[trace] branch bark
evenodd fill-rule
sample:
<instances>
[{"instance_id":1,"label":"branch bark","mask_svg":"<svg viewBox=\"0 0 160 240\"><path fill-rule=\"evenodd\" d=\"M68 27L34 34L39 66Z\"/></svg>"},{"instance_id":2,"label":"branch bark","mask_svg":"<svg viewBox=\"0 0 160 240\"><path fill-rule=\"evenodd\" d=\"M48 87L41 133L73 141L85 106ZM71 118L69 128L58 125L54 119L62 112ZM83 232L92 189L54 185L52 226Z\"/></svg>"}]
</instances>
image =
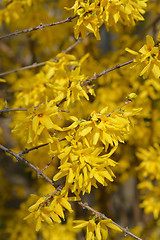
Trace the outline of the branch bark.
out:
<instances>
[{"instance_id":1,"label":"branch bark","mask_svg":"<svg viewBox=\"0 0 160 240\"><path fill-rule=\"evenodd\" d=\"M134 59L133 59L129 61L121 64L118 64L112 68L108 69L105 70L100 73L96 74L94 74L94 76L90 78L89 78L85 81L83 82L82 86L86 85L90 83L94 80L95 80L103 75L105 75L110 72L114 70L118 69L122 67L130 64L133 63Z\"/></svg>"},{"instance_id":2,"label":"branch bark","mask_svg":"<svg viewBox=\"0 0 160 240\"><path fill-rule=\"evenodd\" d=\"M0 39L1 40L8 37L15 36L19 36L17 35L22 34L38 30L43 30L45 28L54 26L65 23L70 22L72 22L73 19L79 16L77 15L72 16L74 17L68 17L67 19L60 21L54 23L44 24L41 23L40 25L36 27L32 27L28 29L20 30L21 31L16 30L15 32L1 36Z\"/></svg>"},{"instance_id":3,"label":"branch bark","mask_svg":"<svg viewBox=\"0 0 160 240\"><path fill-rule=\"evenodd\" d=\"M40 170L31 163L25 159L19 154L17 154L5 147L0 144L0 149L1 149L6 152L13 156L18 160L22 161L23 162L35 171L36 171L38 175L40 175L53 186L55 187L55 182L53 181L49 178Z\"/></svg>"},{"instance_id":4,"label":"branch bark","mask_svg":"<svg viewBox=\"0 0 160 240\"><path fill-rule=\"evenodd\" d=\"M99 212L92 208L86 203L80 202L77 203L84 209L86 209L90 211L99 217L99 218L104 219L110 219L104 215L105 214ZM112 220L112 224L113 224L121 229L125 235L126 236L128 235L138 240L142 240L142 239L130 232L128 228L124 228L120 226L120 225L113 221Z\"/></svg>"},{"instance_id":5,"label":"branch bark","mask_svg":"<svg viewBox=\"0 0 160 240\"><path fill-rule=\"evenodd\" d=\"M49 178L40 170L32 164L18 154L17 154L5 147L0 144L0 149L1 149L6 152L13 156L17 159L20 160L30 167L35 171L36 171L38 175L40 175L53 186L55 187L55 183ZM86 209L97 215L99 217L103 219L110 219L107 217L103 214L90 207L87 203L79 202L77 203L84 209ZM142 239L132 233L127 229L129 228L124 228L120 226L120 225L113 221L111 222L116 226L118 226L124 233L126 237L128 235L138 240L142 240ZM58 186L55 192L60 191L61 191L61 186Z\"/></svg>"},{"instance_id":6,"label":"branch bark","mask_svg":"<svg viewBox=\"0 0 160 240\"><path fill-rule=\"evenodd\" d=\"M16 69L15 69L8 71L0 73L0 77L13 73L21 71L35 68L43 66L49 61L51 62L55 62L58 61L58 58L53 58L55 59L47 60L42 62L36 63L36 62L30 65ZM62 53L66 53L72 50L75 46L81 42L82 42L82 40L84 39L80 38L78 40L66 49L67 50L62 51Z\"/></svg>"}]
</instances>

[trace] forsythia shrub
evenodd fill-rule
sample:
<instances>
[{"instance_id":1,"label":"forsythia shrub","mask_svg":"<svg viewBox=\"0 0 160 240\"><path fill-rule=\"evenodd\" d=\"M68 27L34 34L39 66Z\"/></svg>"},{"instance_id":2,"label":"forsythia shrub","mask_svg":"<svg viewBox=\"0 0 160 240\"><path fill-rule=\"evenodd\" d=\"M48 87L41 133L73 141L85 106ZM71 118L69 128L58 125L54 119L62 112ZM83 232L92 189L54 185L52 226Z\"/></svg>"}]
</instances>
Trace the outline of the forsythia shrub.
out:
<instances>
[{"instance_id":1,"label":"forsythia shrub","mask_svg":"<svg viewBox=\"0 0 160 240\"><path fill-rule=\"evenodd\" d=\"M94 240L117 239L141 239L156 240L160 238L159 224L160 208L160 56L160 35L159 22L160 4L155 0L74 0L67 1L58 0L2 0L0 4L0 51L1 55L0 74L1 93L0 100L0 148L8 154L1 154L0 185L1 194L0 227L0 239L21 240L33 239L54 240L67 239L71 240L80 239ZM8 158L13 155L13 165ZM25 167L20 161L26 163ZM19 165L18 171L14 169Z\"/></svg>"}]
</instances>

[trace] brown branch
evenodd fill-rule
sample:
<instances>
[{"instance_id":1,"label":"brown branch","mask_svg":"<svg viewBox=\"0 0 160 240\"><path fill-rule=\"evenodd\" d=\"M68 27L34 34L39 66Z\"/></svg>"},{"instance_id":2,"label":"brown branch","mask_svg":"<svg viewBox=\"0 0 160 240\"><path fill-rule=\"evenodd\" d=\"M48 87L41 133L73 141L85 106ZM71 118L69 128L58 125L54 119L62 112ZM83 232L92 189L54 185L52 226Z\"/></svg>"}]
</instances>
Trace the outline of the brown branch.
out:
<instances>
[{"instance_id":1,"label":"brown branch","mask_svg":"<svg viewBox=\"0 0 160 240\"><path fill-rule=\"evenodd\" d=\"M113 68L107 69L98 74L94 74L94 76L90 78L89 78L83 82L84 83L80 85L83 86L84 86L88 84L94 80L102 76L103 75L107 74L107 73L122 67L127 65L133 63L134 59L131 60L122 64L118 64L114 67ZM6 109L0 110L0 113L12 111L26 111L30 108L19 108L17 109ZM65 101L66 101L66 98L62 99L60 103L56 105L59 107L60 107L61 104ZM122 108L125 104L126 106L126 102L123 106L122 104ZM40 105L40 104L35 107L33 108L35 108ZM63 112L63 110L58 110L62 112ZM115 111L118 109L113 110ZM107 114L109 115L112 113ZM69 111L64 111L66 112L67 112ZM128 102L127 103L128 105Z\"/></svg>"},{"instance_id":2,"label":"brown branch","mask_svg":"<svg viewBox=\"0 0 160 240\"><path fill-rule=\"evenodd\" d=\"M0 73L0 77L13 73L21 71L30 69L42 66L44 66L46 63L47 62L49 61L45 61L44 62L36 63L31 64L33 65L29 65L21 68L15 69L8 71ZM56 61L54 60L49 60L52 62Z\"/></svg>"},{"instance_id":3,"label":"brown branch","mask_svg":"<svg viewBox=\"0 0 160 240\"><path fill-rule=\"evenodd\" d=\"M47 62L57 62L58 60L58 58L53 58L55 59L47 60L42 62L36 63L34 63L30 65L16 69L15 69L8 71L0 73L0 77L13 73L25 70L32 69L38 67L44 66ZM79 38L76 42L67 48L66 50L62 51L62 53L66 53L72 50L75 46L81 42L82 42L83 39L81 38Z\"/></svg>"},{"instance_id":4,"label":"brown branch","mask_svg":"<svg viewBox=\"0 0 160 240\"><path fill-rule=\"evenodd\" d=\"M1 149L6 152L13 156L18 160L21 160L23 162L35 171L37 172L37 175L40 175L53 186L55 187L55 183L42 172L42 170L40 170L32 164L18 154L17 154L5 147L0 144L0 149ZM80 206L84 209L87 209L98 216L99 217L103 219L110 219L107 217L103 214L90 207L87 203L79 202L78 202ZM113 221L112 222L113 224L118 227L124 232L125 236L128 235L138 240L142 240L142 239L138 237L129 231L128 228L124 228L120 226L120 225ZM60 185L56 188L55 192L60 191L62 190L61 185Z\"/></svg>"},{"instance_id":5,"label":"brown branch","mask_svg":"<svg viewBox=\"0 0 160 240\"><path fill-rule=\"evenodd\" d=\"M29 149L25 148L25 150L19 153L20 156L24 154L26 154L33 150L36 150L37 148L37 150L42 147L45 146L46 146L50 143L44 143L46 144L42 144L35 147Z\"/></svg>"},{"instance_id":6,"label":"brown branch","mask_svg":"<svg viewBox=\"0 0 160 240\"><path fill-rule=\"evenodd\" d=\"M62 51L62 53L66 53L72 50L75 46L81 42L82 42L83 38L79 37L77 41L67 48L66 50ZM87 36L88 36L88 35L87 34Z\"/></svg>"},{"instance_id":7,"label":"brown branch","mask_svg":"<svg viewBox=\"0 0 160 240\"><path fill-rule=\"evenodd\" d=\"M133 59L129 61L121 64L117 64L115 67L108 69L105 70L100 73L96 74L94 74L94 76L85 80L81 86L87 85L88 84L100 77L107 74L108 73L112 71L122 67L130 64L133 63L134 59ZM42 62L38 63L34 63L31 65L30 65L20 68L5 72L1 73L0 72L0 77L1 77L8 74L20 71L29 69L38 67L43 66L49 61L51 62L55 62L58 61L58 58L54 58L56 59L49 60ZM66 53L69 51L73 48L84 39L80 38L76 41L76 42L67 48L67 49L61 52Z\"/></svg>"},{"instance_id":8,"label":"brown branch","mask_svg":"<svg viewBox=\"0 0 160 240\"><path fill-rule=\"evenodd\" d=\"M110 72L117 69L130 64L133 63L134 59L131 60L122 64L118 64L114 67L109 69L107 69L102 72L98 74L95 73L93 77L89 78L83 82L83 84L81 86L87 85L88 84L94 80L95 80L103 75L105 75Z\"/></svg>"},{"instance_id":9,"label":"brown branch","mask_svg":"<svg viewBox=\"0 0 160 240\"><path fill-rule=\"evenodd\" d=\"M58 22L47 24L42 24L42 22L39 26L30 28L29 29L19 30L21 31L16 30L15 32L8 34L5 35L0 37L0 41L1 40L8 37L14 36L18 36L20 34L26 33L38 30L42 30L47 27L51 27L57 25L69 22L73 22L71 21L79 15L74 15L73 17L69 17L66 19Z\"/></svg>"},{"instance_id":10,"label":"brown branch","mask_svg":"<svg viewBox=\"0 0 160 240\"><path fill-rule=\"evenodd\" d=\"M103 214L90 207L87 203L79 202L77 203L84 209L86 209L97 215L99 218L104 219L110 219L107 217ZM142 239L132 233L127 229L129 228L124 228L122 227L118 224L116 222L112 221L112 225L113 224L118 227L124 232L125 236L129 235L130 236L138 240L142 240Z\"/></svg>"},{"instance_id":11,"label":"brown branch","mask_svg":"<svg viewBox=\"0 0 160 240\"><path fill-rule=\"evenodd\" d=\"M48 164L42 169L40 170L42 171L46 170L50 165L52 162L55 156L54 154L53 156Z\"/></svg>"},{"instance_id":12,"label":"brown branch","mask_svg":"<svg viewBox=\"0 0 160 240\"><path fill-rule=\"evenodd\" d=\"M46 144L43 144L33 147L29 149L25 148L25 150L18 153L20 156L24 154L28 154L29 152L40 148L46 146L50 144L48 143L44 143ZM58 139L59 142L66 140L66 138L61 138L63 139Z\"/></svg>"},{"instance_id":13,"label":"brown branch","mask_svg":"<svg viewBox=\"0 0 160 240\"><path fill-rule=\"evenodd\" d=\"M16 111L26 111L32 108L32 107L28 108L22 108L10 109L6 108L2 110L0 110L0 113L6 113ZM58 112L64 112L69 113L69 111L68 110L64 110L58 109ZM44 102L42 103L41 103L34 107L34 110L36 110L36 108L43 104L45 104L45 102ZM59 104L56 106L59 107ZM49 102L48 100L47 102Z\"/></svg>"},{"instance_id":14,"label":"brown branch","mask_svg":"<svg viewBox=\"0 0 160 240\"><path fill-rule=\"evenodd\" d=\"M13 111L26 111L30 108L23 108L11 109L5 108L7 109L0 110L0 113L7 113Z\"/></svg>"},{"instance_id":15,"label":"brown branch","mask_svg":"<svg viewBox=\"0 0 160 240\"><path fill-rule=\"evenodd\" d=\"M127 99L124 104L123 104L119 107L115 109L111 112L106 115L108 117L109 117L115 112L118 110L119 110L126 105L132 102L132 100Z\"/></svg>"},{"instance_id":16,"label":"brown branch","mask_svg":"<svg viewBox=\"0 0 160 240\"><path fill-rule=\"evenodd\" d=\"M38 175L40 175L53 186L55 187L55 185L54 181L53 181L49 178L40 170L31 163L25 159L21 156L19 155L21 154L17 154L5 147L0 144L0 149L1 149L6 152L13 156L18 160L21 160L23 162L35 171L36 171Z\"/></svg>"}]
</instances>

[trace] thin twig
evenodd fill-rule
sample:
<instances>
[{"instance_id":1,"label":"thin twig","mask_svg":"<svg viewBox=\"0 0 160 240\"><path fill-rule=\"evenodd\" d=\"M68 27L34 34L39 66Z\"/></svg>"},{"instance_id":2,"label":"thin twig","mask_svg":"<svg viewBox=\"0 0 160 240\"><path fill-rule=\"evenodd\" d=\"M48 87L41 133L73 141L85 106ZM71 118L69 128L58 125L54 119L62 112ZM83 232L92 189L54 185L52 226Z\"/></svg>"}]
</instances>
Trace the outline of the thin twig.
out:
<instances>
[{"instance_id":1,"label":"thin twig","mask_svg":"<svg viewBox=\"0 0 160 240\"><path fill-rule=\"evenodd\" d=\"M89 78L83 82L83 84L81 86L87 85L88 84L94 80L95 80L103 75L105 75L110 72L114 70L118 69L129 64L133 63L134 59L131 60L122 64L118 64L114 67L109 69L107 69L98 74L94 74L94 76L90 78Z\"/></svg>"},{"instance_id":2,"label":"thin twig","mask_svg":"<svg viewBox=\"0 0 160 240\"><path fill-rule=\"evenodd\" d=\"M80 85L83 86L84 86L90 83L94 80L112 71L127 65L133 63L134 59L131 60L122 64L118 64L114 67L109 69L107 69L98 74L94 74L94 76L90 78L89 78L83 82L84 83ZM0 110L0 114L2 112L17 111L25 111L29 109L25 108L20 108L18 109L6 109ZM62 99L60 103L57 106L59 107L66 99L65 97L64 99ZM62 111L64 110L60 110L58 111ZM115 111L118 109L113 110ZM126 105L126 102L125 104L123 105ZM109 112L108 116L110 114ZM128 104L128 101L127 103Z\"/></svg>"},{"instance_id":3,"label":"thin twig","mask_svg":"<svg viewBox=\"0 0 160 240\"><path fill-rule=\"evenodd\" d=\"M0 77L13 73L21 71L30 69L42 66L44 66L48 61L53 62L56 60L49 60L47 61L46 61L38 63L34 63L30 65L16 69L15 69L8 71L0 73Z\"/></svg>"},{"instance_id":4,"label":"thin twig","mask_svg":"<svg viewBox=\"0 0 160 240\"><path fill-rule=\"evenodd\" d=\"M133 63L134 59L133 59L129 61L121 64L117 64L115 67L108 69L105 70L98 74L94 74L94 76L85 80L81 86L87 85L88 84L94 80L95 80L103 75L105 75L110 72L117 69L130 64ZM0 72L0 77L4 76L11 73L18 72L20 71L29 69L38 67L43 66L48 62L50 61L51 62L55 62L59 59L58 58L54 58L56 59L49 60L42 62L38 63L34 63L31 65L30 65L20 68L5 72L1 73ZM70 46L65 50L64 49L63 53L67 53L69 51L75 46L82 41L82 38L79 38L75 43Z\"/></svg>"},{"instance_id":5,"label":"thin twig","mask_svg":"<svg viewBox=\"0 0 160 240\"><path fill-rule=\"evenodd\" d=\"M21 31L16 30L15 32L8 34L5 35L0 37L0 41L1 40L8 37L14 36L18 36L20 34L26 33L38 30L42 30L47 27L51 27L57 25L69 22L73 22L71 21L79 15L74 15L73 17L69 17L66 19L58 22L47 24L42 24L42 22L39 26L35 27L32 27L28 29L20 30Z\"/></svg>"},{"instance_id":6,"label":"thin twig","mask_svg":"<svg viewBox=\"0 0 160 240\"><path fill-rule=\"evenodd\" d=\"M21 156L19 155L21 154L17 154L5 147L0 144L0 149L1 149L6 152L13 156L18 160L21 160L23 162L35 171L36 171L38 175L40 175L47 181L52 185L55 187L55 185L54 181L53 181L49 178L40 170L31 163L25 159Z\"/></svg>"},{"instance_id":7,"label":"thin twig","mask_svg":"<svg viewBox=\"0 0 160 240\"><path fill-rule=\"evenodd\" d=\"M83 38L79 37L77 41L67 48L66 50L62 51L62 53L66 53L65 54L70 51L78 44L81 42L82 42Z\"/></svg>"},{"instance_id":8,"label":"thin twig","mask_svg":"<svg viewBox=\"0 0 160 240\"><path fill-rule=\"evenodd\" d=\"M0 110L0 113L7 113L13 111L26 111L30 108L22 108L10 109L6 108L2 110Z\"/></svg>"},{"instance_id":9,"label":"thin twig","mask_svg":"<svg viewBox=\"0 0 160 240\"><path fill-rule=\"evenodd\" d=\"M1 149L6 152L13 156L17 159L22 161L23 162L35 171L36 171L38 175L40 175L45 178L45 180L49 182L51 185L55 187L55 183L49 178L40 170L32 164L18 154L17 154L5 147L0 144L0 149ZM103 214L90 207L87 203L79 202L78 202L81 207L82 205L82 208L87 209L89 210L95 214L99 217L103 219L110 219ZM113 221L112 222L113 224L121 229L125 234L125 235L129 235L134 238L138 240L142 240L142 239L138 237L129 231L128 228L124 228L120 226L120 225ZM55 192L60 191L61 191L62 188L60 184L56 189Z\"/></svg>"},{"instance_id":10,"label":"thin twig","mask_svg":"<svg viewBox=\"0 0 160 240\"><path fill-rule=\"evenodd\" d=\"M47 60L42 62L36 63L34 63L30 65L16 69L15 69L8 71L0 73L0 77L13 73L21 71L35 68L43 66L48 62L57 62L58 60L58 58L53 58L55 59ZM66 53L72 50L75 46L81 42L82 42L83 39L81 38L79 38L76 42L67 48L66 50L62 51L62 53Z\"/></svg>"},{"instance_id":11,"label":"thin twig","mask_svg":"<svg viewBox=\"0 0 160 240\"><path fill-rule=\"evenodd\" d=\"M19 153L20 156L24 154L28 154L29 152L37 149L37 150L42 147L46 146L50 143L44 143L46 144L42 144L40 145L29 149L25 148L25 150Z\"/></svg>"},{"instance_id":12,"label":"thin twig","mask_svg":"<svg viewBox=\"0 0 160 240\"><path fill-rule=\"evenodd\" d=\"M6 108L2 110L0 110L0 113L5 113L17 111L26 111L32 108L32 107L28 108L20 108L10 109ZM46 102L42 102L44 103L41 103L34 107L34 110L36 110L36 108L43 104L47 103ZM69 113L69 111L67 110L62 110L58 109L58 112L64 112ZM56 107L59 107L59 103L58 106ZM59 117L58 114L57 116ZM48 100L47 102L49 102Z\"/></svg>"},{"instance_id":13,"label":"thin twig","mask_svg":"<svg viewBox=\"0 0 160 240\"><path fill-rule=\"evenodd\" d=\"M132 102L132 100L127 99L124 104L123 104L119 107L118 107L111 112L106 115L108 117L112 116L110 115L112 114L126 105Z\"/></svg>"},{"instance_id":14,"label":"thin twig","mask_svg":"<svg viewBox=\"0 0 160 240\"><path fill-rule=\"evenodd\" d=\"M98 216L99 218L104 219L110 219L107 217L103 214L90 207L87 203L79 202L78 203L83 209L87 209ZM112 220L112 224L113 224L118 227L124 232L125 236L128 235L138 240L142 240L142 239L132 233L127 229L129 228L124 228L120 226L120 225L113 221Z\"/></svg>"},{"instance_id":15,"label":"thin twig","mask_svg":"<svg viewBox=\"0 0 160 240\"><path fill-rule=\"evenodd\" d=\"M81 86L84 86L88 84L92 81L102 76L103 75L104 75L111 71L116 70L116 69L127 65L131 63L133 63L134 59L131 60L125 63L119 65L118 63L115 67L108 69L107 69L102 72L98 74L93 74L95 75L91 78L89 78L85 81L83 83ZM9 109L5 108L7 109L0 110L0 113L6 112L8 113L10 111L26 111L30 108L23 108L13 109ZM57 106L60 107L60 106L66 99L65 97ZM120 107L122 107L127 104L129 103L127 101L125 104ZM59 112L63 112L63 111L64 110L59 110ZM68 112L69 111L64 111L64 112ZM114 111L115 112L117 109L114 110ZM112 113L107 114L109 115ZM40 105L39 103L38 107ZM34 107L35 108L38 106Z\"/></svg>"},{"instance_id":16,"label":"thin twig","mask_svg":"<svg viewBox=\"0 0 160 240\"><path fill-rule=\"evenodd\" d=\"M42 169L40 170L42 171L46 170L50 165L52 162L55 156L54 154L53 156L48 164Z\"/></svg>"},{"instance_id":17,"label":"thin twig","mask_svg":"<svg viewBox=\"0 0 160 240\"><path fill-rule=\"evenodd\" d=\"M25 148L25 150L18 153L19 156L20 154L20 156L24 154L28 154L29 152L37 149L37 150L42 147L49 145L49 143L44 143L46 144L43 144L33 147L29 149ZM61 138L63 139L58 139L59 142L66 140L66 138Z\"/></svg>"}]
</instances>

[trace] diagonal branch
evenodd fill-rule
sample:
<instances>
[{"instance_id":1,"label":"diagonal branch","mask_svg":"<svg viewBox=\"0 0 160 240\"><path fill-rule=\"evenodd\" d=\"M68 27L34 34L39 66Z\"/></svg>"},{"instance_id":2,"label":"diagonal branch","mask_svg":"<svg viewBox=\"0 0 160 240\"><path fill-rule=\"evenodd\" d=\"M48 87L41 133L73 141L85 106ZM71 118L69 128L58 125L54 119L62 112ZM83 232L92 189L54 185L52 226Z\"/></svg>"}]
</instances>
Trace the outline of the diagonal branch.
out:
<instances>
[{"instance_id":1,"label":"diagonal branch","mask_svg":"<svg viewBox=\"0 0 160 240\"><path fill-rule=\"evenodd\" d=\"M89 78L83 82L84 83L80 86L82 86L86 85L90 83L94 80L95 80L103 75L105 75L110 72L114 70L118 69L122 67L130 64L133 63L134 59L133 59L129 61L121 64L117 64L115 67L108 69L105 70L98 74L94 74L94 76L90 78Z\"/></svg>"},{"instance_id":2,"label":"diagonal branch","mask_svg":"<svg viewBox=\"0 0 160 240\"><path fill-rule=\"evenodd\" d=\"M0 113L7 113L13 111L11 112L16 111L26 111L30 108L20 108L10 109L6 108L2 110L0 110Z\"/></svg>"},{"instance_id":3,"label":"diagonal branch","mask_svg":"<svg viewBox=\"0 0 160 240\"><path fill-rule=\"evenodd\" d=\"M8 71L0 73L0 77L13 73L25 70L32 69L38 67L44 66L48 61L50 62L54 62L58 61L58 58L54 58L54 59L49 60L37 63L34 63L30 65L16 69L15 69ZM75 46L81 42L82 42L82 40L84 39L80 38L78 40L66 49L67 50L62 51L62 53L66 53L72 50Z\"/></svg>"},{"instance_id":4,"label":"diagonal branch","mask_svg":"<svg viewBox=\"0 0 160 240\"><path fill-rule=\"evenodd\" d=\"M21 160L23 162L35 171L36 171L38 175L40 175L53 186L55 187L55 185L54 181L53 181L49 178L40 170L31 163L25 159L19 154L17 154L5 147L0 144L0 149L1 149L6 152L13 156L18 160Z\"/></svg>"},{"instance_id":5,"label":"diagonal branch","mask_svg":"<svg viewBox=\"0 0 160 240\"><path fill-rule=\"evenodd\" d=\"M45 178L45 180L49 182L51 185L55 187L55 183L49 178L40 170L32 164L18 154L17 154L5 147L0 144L0 149L1 149L6 152L13 156L17 159L20 160L30 167L35 171L36 171L38 175L40 175ZM78 201L79 205L84 209L87 209L98 216L99 217L103 219L108 219L105 215L101 213L90 207L87 203L79 202ZM128 235L138 240L142 240L142 239L138 237L129 231L128 228L124 228L120 226L120 225L113 221L111 222L116 226L117 226L124 232L125 236ZM62 190L61 185L60 185L56 188L55 192L60 191Z\"/></svg>"},{"instance_id":6,"label":"diagonal branch","mask_svg":"<svg viewBox=\"0 0 160 240\"><path fill-rule=\"evenodd\" d=\"M43 144L30 148L31 149L25 148L25 150L18 153L20 156L24 154L28 154L30 151L37 150L42 147L49 145L49 141L48 143ZM58 139L59 142L66 140L66 138L61 138L63 139Z\"/></svg>"},{"instance_id":7,"label":"diagonal branch","mask_svg":"<svg viewBox=\"0 0 160 240\"><path fill-rule=\"evenodd\" d=\"M103 75L104 75L112 71L122 67L130 64L134 62L134 59L131 60L122 64L118 64L114 67L109 69L107 69L98 74L94 74L94 76L90 78L89 78L82 83L81 85L82 87L86 85L91 83L92 81L97 79ZM0 109L0 113L6 112L7 114L10 111L26 111L29 109L27 108L11 109L6 109L8 108L1 110ZM65 100L66 102L66 98L64 98L57 106L59 107ZM115 112L117 110L116 108Z\"/></svg>"},{"instance_id":8,"label":"diagonal branch","mask_svg":"<svg viewBox=\"0 0 160 240\"><path fill-rule=\"evenodd\" d=\"M28 154L30 151L37 150L42 147L49 145L49 143L44 143L46 144L42 144L35 147L33 147L29 149L25 148L25 150L19 153L20 156L24 154Z\"/></svg>"},{"instance_id":9,"label":"diagonal branch","mask_svg":"<svg viewBox=\"0 0 160 240\"><path fill-rule=\"evenodd\" d=\"M19 30L21 31L16 30L15 32L8 34L5 35L0 37L0 41L1 40L8 37L14 36L18 36L20 34L26 33L38 30L43 30L45 28L50 27L61 24L69 22L72 22L73 19L79 16L77 15L72 16L74 17L69 17L66 19L58 22L47 24L42 24L42 22L39 26L30 28L29 29Z\"/></svg>"},{"instance_id":10,"label":"diagonal branch","mask_svg":"<svg viewBox=\"0 0 160 240\"><path fill-rule=\"evenodd\" d=\"M84 209L86 209L97 215L99 218L104 219L110 219L104 215L105 214L99 212L92 208L86 203L80 202L77 203ZM142 239L132 233L127 229L129 228L124 228L120 226L120 225L113 221L112 220L112 224L113 224L118 227L124 232L125 236L129 235L130 236L138 240L142 240Z\"/></svg>"}]
</instances>

